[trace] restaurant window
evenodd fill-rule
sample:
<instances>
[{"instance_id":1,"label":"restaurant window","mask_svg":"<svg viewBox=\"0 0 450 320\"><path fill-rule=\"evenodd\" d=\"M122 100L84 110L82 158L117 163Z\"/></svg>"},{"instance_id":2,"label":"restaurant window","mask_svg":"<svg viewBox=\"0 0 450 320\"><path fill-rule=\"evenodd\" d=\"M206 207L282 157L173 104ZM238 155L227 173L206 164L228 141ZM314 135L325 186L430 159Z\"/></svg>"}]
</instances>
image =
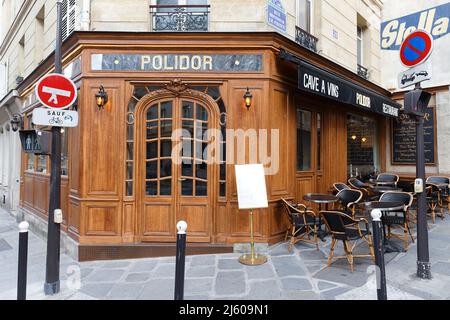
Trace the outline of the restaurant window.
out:
<instances>
[{"instance_id":1,"label":"restaurant window","mask_svg":"<svg viewBox=\"0 0 450 320\"><path fill-rule=\"evenodd\" d=\"M311 34L311 16L312 0L297 0L297 26L306 31Z\"/></svg>"},{"instance_id":2,"label":"restaurant window","mask_svg":"<svg viewBox=\"0 0 450 320\"><path fill-rule=\"evenodd\" d=\"M36 172L45 173L47 173L47 156L45 155L38 155L37 158Z\"/></svg>"},{"instance_id":3,"label":"restaurant window","mask_svg":"<svg viewBox=\"0 0 450 320\"><path fill-rule=\"evenodd\" d=\"M322 134L321 129L321 124L322 118L320 113L317 113L317 129L316 127L317 135L317 170L321 170L321 138Z\"/></svg>"},{"instance_id":4,"label":"restaurant window","mask_svg":"<svg viewBox=\"0 0 450 320\"><path fill-rule=\"evenodd\" d=\"M368 181L374 173L376 171L380 169L379 156L378 133L378 128L376 120L368 117L351 114L347 114L347 150L348 172L348 177L355 177L364 181Z\"/></svg>"},{"instance_id":5,"label":"restaurant window","mask_svg":"<svg viewBox=\"0 0 450 320\"><path fill-rule=\"evenodd\" d=\"M311 133L312 115L311 111L306 110L302 109L297 109L297 171L304 171L311 170Z\"/></svg>"},{"instance_id":6,"label":"restaurant window","mask_svg":"<svg viewBox=\"0 0 450 320\"><path fill-rule=\"evenodd\" d=\"M29 171L34 171L35 169L35 155L32 153L26 153L27 165L26 170ZM34 127L33 123L32 122L32 114L28 114L30 115L27 115L27 129L33 129Z\"/></svg>"}]
</instances>

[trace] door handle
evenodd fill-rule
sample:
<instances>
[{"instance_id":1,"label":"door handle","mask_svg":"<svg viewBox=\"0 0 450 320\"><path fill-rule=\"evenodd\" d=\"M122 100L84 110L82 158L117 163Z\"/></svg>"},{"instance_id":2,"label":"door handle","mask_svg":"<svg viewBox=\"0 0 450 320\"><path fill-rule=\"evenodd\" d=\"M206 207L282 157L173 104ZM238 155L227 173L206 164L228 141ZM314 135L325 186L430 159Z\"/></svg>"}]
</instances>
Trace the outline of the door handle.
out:
<instances>
[{"instance_id":1,"label":"door handle","mask_svg":"<svg viewBox=\"0 0 450 320\"><path fill-rule=\"evenodd\" d=\"M178 178L178 181L181 182L187 180L186 178Z\"/></svg>"}]
</instances>

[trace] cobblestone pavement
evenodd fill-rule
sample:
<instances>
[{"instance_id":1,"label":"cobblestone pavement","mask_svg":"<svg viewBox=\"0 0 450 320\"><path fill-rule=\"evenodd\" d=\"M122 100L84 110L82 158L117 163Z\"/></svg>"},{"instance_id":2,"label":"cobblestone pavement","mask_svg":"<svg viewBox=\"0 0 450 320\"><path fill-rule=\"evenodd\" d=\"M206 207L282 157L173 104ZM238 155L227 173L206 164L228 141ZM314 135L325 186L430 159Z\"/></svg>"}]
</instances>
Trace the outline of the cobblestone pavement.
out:
<instances>
[{"instance_id":1,"label":"cobblestone pavement","mask_svg":"<svg viewBox=\"0 0 450 320\"><path fill-rule=\"evenodd\" d=\"M244 266L238 262L239 253L186 256L185 299L205 300L220 299L228 300L267 299L376 299L375 270L370 259L355 259L355 270L352 274L345 259L339 260L330 267L326 266L330 242L328 236L325 242L320 242L320 250L316 250L314 246L301 242L297 243L292 253L288 253L286 242L268 248L268 262L260 266ZM53 296L44 296L43 291L45 275L46 242L30 232L29 239L29 254L27 299L173 299L175 264L175 257L85 262L79 263L65 255L61 255L61 292ZM385 258L387 265L388 299L450 299L450 215L443 221L437 220L436 224L429 226L430 252L433 280L422 280L415 277L416 265L416 245L412 244L408 253L387 254ZM18 230L15 218L0 209L0 299L16 299ZM356 252L367 252L368 246L363 242L357 247ZM342 244L338 244L335 255L343 254Z\"/></svg>"}]
</instances>

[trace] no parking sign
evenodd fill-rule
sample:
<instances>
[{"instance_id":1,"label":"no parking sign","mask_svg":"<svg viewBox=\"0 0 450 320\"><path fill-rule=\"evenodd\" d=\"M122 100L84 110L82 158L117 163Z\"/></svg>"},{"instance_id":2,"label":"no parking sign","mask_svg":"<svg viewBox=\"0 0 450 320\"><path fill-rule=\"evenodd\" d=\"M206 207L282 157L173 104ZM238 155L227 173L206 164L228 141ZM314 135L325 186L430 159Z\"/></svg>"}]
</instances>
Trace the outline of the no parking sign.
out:
<instances>
[{"instance_id":1,"label":"no parking sign","mask_svg":"<svg viewBox=\"0 0 450 320\"><path fill-rule=\"evenodd\" d=\"M404 41L401 46L400 51L400 59L403 65L410 68L422 63L427 60L431 53L433 48L433 40L431 36L428 32L422 30L418 30L410 34Z\"/></svg>"}]
</instances>

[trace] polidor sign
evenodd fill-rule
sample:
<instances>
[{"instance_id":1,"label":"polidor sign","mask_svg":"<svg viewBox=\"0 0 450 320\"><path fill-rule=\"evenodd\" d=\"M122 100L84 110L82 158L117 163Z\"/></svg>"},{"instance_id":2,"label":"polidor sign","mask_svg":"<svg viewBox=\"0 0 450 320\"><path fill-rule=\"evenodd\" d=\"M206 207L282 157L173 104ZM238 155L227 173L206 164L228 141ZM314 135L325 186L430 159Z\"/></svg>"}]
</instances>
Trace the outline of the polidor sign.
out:
<instances>
[{"instance_id":1,"label":"polidor sign","mask_svg":"<svg viewBox=\"0 0 450 320\"><path fill-rule=\"evenodd\" d=\"M385 50L399 50L403 41L413 32L417 30L425 30L432 36L434 40L438 39L446 35L450 32L449 26L450 14L450 3L446 3L446 4L435 7L385 22L381 23L381 48Z\"/></svg>"}]
</instances>

